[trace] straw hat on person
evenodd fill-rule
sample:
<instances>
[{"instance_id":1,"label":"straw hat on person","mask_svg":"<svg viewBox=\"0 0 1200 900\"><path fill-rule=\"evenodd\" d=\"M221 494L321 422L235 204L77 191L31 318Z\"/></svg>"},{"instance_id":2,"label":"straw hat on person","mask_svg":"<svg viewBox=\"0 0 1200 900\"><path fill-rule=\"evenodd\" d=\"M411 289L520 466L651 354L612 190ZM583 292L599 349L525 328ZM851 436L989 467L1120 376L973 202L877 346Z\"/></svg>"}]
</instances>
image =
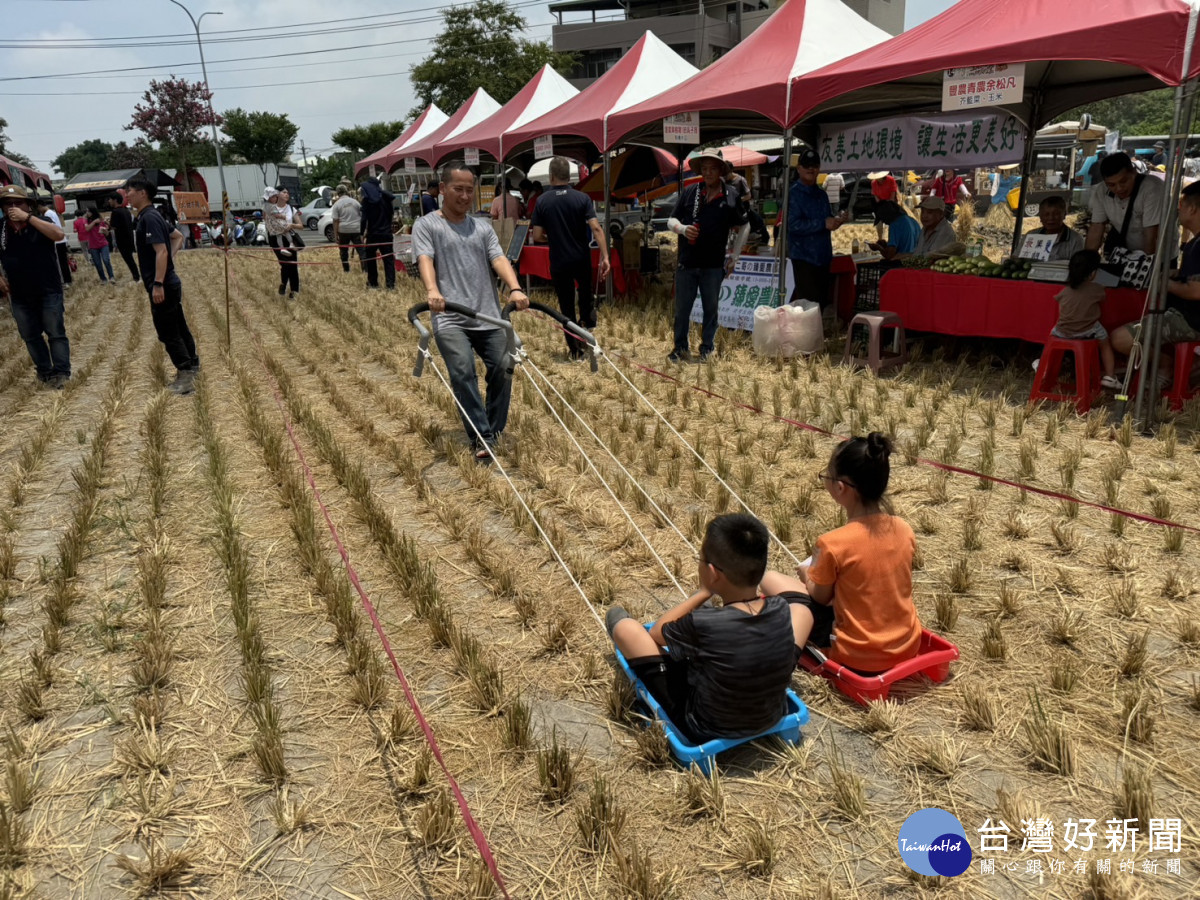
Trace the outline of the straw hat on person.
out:
<instances>
[{"instance_id":1,"label":"straw hat on person","mask_svg":"<svg viewBox=\"0 0 1200 900\"><path fill-rule=\"evenodd\" d=\"M706 159L712 159L718 161L722 167L722 175L727 176L731 174L732 170L732 166L723 156L720 150L706 149L699 152L696 156L692 157L688 160L689 169L694 173L699 174L702 161Z\"/></svg>"},{"instance_id":2,"label":"straw hat on person","mask_svg":"<svg viewBox=\"0 0 1200 900\"><path fill-rule=\"evenodd\" d=\"M867 178L872 181L880 180L888 176L890 172L886 170L877 171L868 173Z\"/></svg>"},{"instance_id":3,"label":"straw hat on person","mask_svg":"<svg viewBox=\"0 0 1200 900\"><path fill-rule=\"evenodd\" d=\"M25 202L29 202L30 196L26 188L20 185L10 184L0 188L0 203L6 201Z\"/></svg>"},{"instance_id":4,"label":"straw hat on person","mask_svg":"<svg viewBox=\"0 0 1200 900\"><path fill-rule=\"evenodd\" d=\"M1019 163L1013 163L1009 164L998 165L997 169L1001 171L1008 171L1019 168Z\"/></svg>"}]
</instances>

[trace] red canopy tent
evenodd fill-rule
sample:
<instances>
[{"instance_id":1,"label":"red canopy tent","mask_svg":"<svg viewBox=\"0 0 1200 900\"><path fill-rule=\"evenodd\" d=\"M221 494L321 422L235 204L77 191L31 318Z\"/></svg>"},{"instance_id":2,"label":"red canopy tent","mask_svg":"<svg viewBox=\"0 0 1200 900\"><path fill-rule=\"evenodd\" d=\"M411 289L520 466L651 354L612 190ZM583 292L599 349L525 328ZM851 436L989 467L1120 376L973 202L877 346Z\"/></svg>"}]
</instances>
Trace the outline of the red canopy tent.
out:
<instances>
[{"instance_id":1,"label":"red canopy tent","mask_svg":"<svg viewBox=\"0 0 1200 900\"><path fill-rule=\"evenodd\" d=\"M499 161L505 158L506 133L553 110L580 92L550 66L546 64L516 95L497 111L481 122L439 143L435 149L440 159L466 147L473 147Z\"/></svg>"},{"instance_id":2,"label":"red canopy tent","mask_svg":"<svg viewBox=\"0 0 1200 900\"><path fill-rule=\"evenodd\" d=\"M553 135L557 146L559 137L571 136L583 139L604 153L620 143L621 132L609 125L617 112L677 85L699 71L673 51L651 32L647 31L620 60L594 83L550 112L508 132L505 136L505 146L511 152L543 135Z\"/></svg>"},{"instance_id":3,"label":"red canopy tent","mask_svg":"<svg viewBox=\"0 0 1200 900\"><path fill-rule=\"evenodd\" d=\"M16 184L30 188L35 188L48 191L52 189L50 176L35 169L10 159L4 156L0 156L0 184Z\"/></svg>"},{"instance_id":4,"label":"red canopy tent","mask_svg":"<svg viewBox=\"0 0 1200 900\"><path fill-rule=\"evenodd\" d=\"M839 0L787 0L769 19L736 46L693 77L673 89L615 113L609 121L609 133L626 139L661 143L661 118L684 111L701 111L702 132L728 135L761 131L772 122L782 129L796 103L791 84L796 77L888 39L889 35L855 13Z\"/></svg>"},{"instance_id":5,"label":"red canopy tent","mask_svg":"<svg viewBox=\"0 0 1200 900\"><path fill-rule=\"evenodd\" d=\"M480 87L440 126L419 139L410 142L395 152L397 159L414 158L421 160L435 167L439 161L453 151L440 149L436 146L443 141L451 140L458 134L469 129L485 120L501 109L500 104Z\"/></svg>"},{"instance_id":6,"label":"red canopy tent","mask_svg":"<svg viewBox=\"0 0 1200 900\"><path fill-rule=\"evenodd\" d=\"M428 134L446 121L448 117L434 104L430 104L397 138L374 153L357 162L354 169L356 177L371 166L378 165L388 172L400 158L394 154L407 143Z\"/></svg>"},{"instance_id":7,"label":"red canopy tent","mask_svg":"<svg viewBox=\"0 0 1200 900\"><path fill-rule=\"evenodd\" d=\"M940 105L944 69L1003 63L1025 63L1026 105L1017 113L1035 129L1060 113L1093 100L1166 86L1175 86L1200 73L1200 64L1194 55L1185 73L1183 61L1194 9L1188 0L1026 0L1020 3L997 4L991 0L961 0L945 12L892 39L793 80L794 101L785 124L789 126L815 114L822 118L868 118L878 115L895 115Z\"/></svg>"}]
</instances>

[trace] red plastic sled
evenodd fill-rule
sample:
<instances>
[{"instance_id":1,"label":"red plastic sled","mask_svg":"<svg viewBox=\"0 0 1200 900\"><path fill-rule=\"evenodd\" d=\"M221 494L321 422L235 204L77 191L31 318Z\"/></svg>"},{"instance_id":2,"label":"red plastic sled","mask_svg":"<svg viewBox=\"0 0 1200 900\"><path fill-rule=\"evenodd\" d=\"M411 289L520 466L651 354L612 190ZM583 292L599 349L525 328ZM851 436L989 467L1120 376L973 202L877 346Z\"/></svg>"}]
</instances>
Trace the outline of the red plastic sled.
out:
<instances>
[{"instance_id":1,"label":"red plastic sled","mask_svg":"<svg viewBox=\"0 0 1200 900\"><path fill-rule=\"evenodd\" d=\"M949 677L950 663L960 657L958 648L946 639L926 629L922 633L918 655L895 666L891 669L878 675L863 676L828 658L810 644L801 655L799 665L807 671L825 677L843 693L857 703L864 705L871 701L887 699L893 683L918 675L925 675L936 683L942 683Z\"/></svg>"}]
</instances>

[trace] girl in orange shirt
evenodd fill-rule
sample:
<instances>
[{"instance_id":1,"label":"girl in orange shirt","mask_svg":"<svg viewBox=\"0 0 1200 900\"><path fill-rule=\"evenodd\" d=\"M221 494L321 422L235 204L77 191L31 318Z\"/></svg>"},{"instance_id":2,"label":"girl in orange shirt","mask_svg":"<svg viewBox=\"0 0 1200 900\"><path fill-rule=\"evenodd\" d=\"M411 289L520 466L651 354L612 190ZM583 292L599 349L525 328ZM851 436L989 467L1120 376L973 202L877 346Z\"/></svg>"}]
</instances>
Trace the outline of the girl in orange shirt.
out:
<instances>
[{"instance_id":1,"label":"girl in orange shirt","mask_svg":"<svg viewBox=\"0 0 1200 900\"><path fill-rule=\"evenodd\" d=\"M818 476L832 497L848 514L848 523L818 538L812 562L797 569L798 579L773 572L765 573L761 591L768 596L790 591L802 591L807 596L797 601L806 607L813 619L809 642L821 647L829 646L828 657L865 675L882 672L918 653L922 629L912 598L912 561L916 546L914 533L907 523L890 513L890 504L885 496L890 473L891 443L885 435L874 431L866 437L849 438L836 447L826 470Z\"/></svg>"}]
</instances>

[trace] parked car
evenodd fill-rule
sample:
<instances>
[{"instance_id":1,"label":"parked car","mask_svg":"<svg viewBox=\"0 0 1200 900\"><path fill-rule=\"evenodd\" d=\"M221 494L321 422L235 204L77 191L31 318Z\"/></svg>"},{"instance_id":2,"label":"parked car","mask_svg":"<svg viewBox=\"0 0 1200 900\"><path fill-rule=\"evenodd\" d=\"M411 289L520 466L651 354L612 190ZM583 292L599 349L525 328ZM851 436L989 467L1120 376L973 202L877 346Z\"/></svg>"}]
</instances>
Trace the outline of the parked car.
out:
<instances>
[{"instance_id":1,"label":"parked car","mask_svg":"<svg viewBox=\"0 0 1200 900\"><path fill-rule=\"evenodd\" d=\"M301 221L309 230L315 231L319 231L319 223L324 213L330 209L331 205L328 199L319 196L314 202L304 207L299 210Z\"/></svg>"},{"instance_id":2,"label":"parked car","mask_svg":"<svg viewBox=\"0 0 1200 900\"><path fill-rule=\"evenodd\" d=\"M315 228L318 233L323 234L326 240L331 243L335 242L334 233L332 211L326 211L321 217Z\"/></svg>"}]
</instances>

